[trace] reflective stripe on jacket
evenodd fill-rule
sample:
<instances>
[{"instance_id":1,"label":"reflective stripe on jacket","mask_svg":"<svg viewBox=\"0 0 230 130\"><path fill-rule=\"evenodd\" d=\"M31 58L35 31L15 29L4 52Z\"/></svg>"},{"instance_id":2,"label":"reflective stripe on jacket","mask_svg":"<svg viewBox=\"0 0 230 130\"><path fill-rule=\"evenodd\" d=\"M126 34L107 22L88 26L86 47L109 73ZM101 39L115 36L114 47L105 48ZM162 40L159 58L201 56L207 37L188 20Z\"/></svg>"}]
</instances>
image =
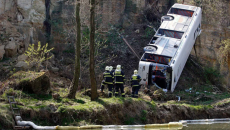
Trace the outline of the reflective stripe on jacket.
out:
<instances>
[{"instance_id":1,"label":"reflective stripe on jacket","mask_svg":"<svg viewBox=\"0 0 230 130\"><path fill-rule=\"evenodd\" d=\"M103 73L103 77L106 84L113 84L113 80L114 78L112 73L108 71L106 71Z\"/></svg>"},{"instance_id":2,"label":"reflective stripe on jacket","mask_svg":"<svg viewBox=\"0 0 230 130\"><path fill-rule=\"evenodd\" d=\"M114 82L117 84L123 84L125 80L125 76L123 71L115 70L114 75Z\"/></svg>"},{"instance_id":3,"label":"reflective stripe on jacket","mask_svg":"<svg viewBox=\"0 0 230 130\"><path fill-rule=\"evenodd\" d=\"M139 86L139 82L141 81L141 77L138 75L132 75L131 78L131 84L133 87L138 86Z\"/></svg>"}]
</instances>

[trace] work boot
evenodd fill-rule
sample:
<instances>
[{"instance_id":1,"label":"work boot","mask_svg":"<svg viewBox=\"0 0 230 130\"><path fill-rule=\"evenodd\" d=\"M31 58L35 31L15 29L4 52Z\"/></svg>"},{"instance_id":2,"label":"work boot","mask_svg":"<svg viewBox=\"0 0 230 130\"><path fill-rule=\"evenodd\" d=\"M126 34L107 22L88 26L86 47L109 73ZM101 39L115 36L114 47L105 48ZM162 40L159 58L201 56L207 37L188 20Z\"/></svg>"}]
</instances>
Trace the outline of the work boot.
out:
<instances>
[{"instance_id":1,"label":"work boot","mask_svg":"<svg viewBox=\"0 0 230 130\"><path fill-rule=\"evenodd\" d=\"M115 97L118 97L119 93L118 95L118 92L115 92Z\"/></svg>"},{"instance_id":2,"label":"work boot","mask_svg":"<svg viewBox=\"0 0 230 130\"><path fill-rule=\"evenodd\" d=\"M104 85L101 85L100 91L102 92L100 93L103 93Z\"/></svg>"}]
</instances>

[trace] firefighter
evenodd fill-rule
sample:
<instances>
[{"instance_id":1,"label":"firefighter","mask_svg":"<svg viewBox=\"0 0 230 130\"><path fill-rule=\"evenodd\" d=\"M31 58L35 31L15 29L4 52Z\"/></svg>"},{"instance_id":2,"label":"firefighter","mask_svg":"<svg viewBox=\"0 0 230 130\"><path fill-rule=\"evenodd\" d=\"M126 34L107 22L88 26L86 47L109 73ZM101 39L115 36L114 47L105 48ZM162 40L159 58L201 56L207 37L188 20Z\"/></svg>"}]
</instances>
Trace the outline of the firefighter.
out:
<instances>
[{"instance_id":1,"label":"firefighter","mask_svg":"<svg viewBox=\"0 0 230 130\"><path fill-rule=\"evenodd\" d=\"M117 97L119 93L119 89L120 89L122 97L125 97L124 88L123 83L124 85L125 77L124 73L121 69L121 65L117 65L117 67L114 73L114 77L115 89L115 96Z\"/></svg>"},{"instance_id":2,"label":"firefighter","mask_svg":"<svg viewBox=\"0 0 230 130\"><path fill-rule=\"evenodd\" d=\"M110 66L109 69L109 71L113 74L114 74L113 66ZM114 96L115 89L114 86L114 82L113 81L112 92ZM113 76L114 76L115 75L113 75Z\"/></svg>"},{"instance_id":3,"label":"firefighter","mask_svg":"<svg viewBox=\"0 0 230 130\"><path fill-rule=\"evenodd\" d=\"M141 81L141 77L137 74L139 72L136 70L134 70L134 74L132 75L130 80L131 80L132 93L132 97L137 98L138 98L138 92L140 88L140 86L139 82Z\"/></svg>"},{"instance_id":4,"label":"firefighter","mask_svg":"<svg viewBox=\"0 0 230 130\"><path fill-rule=\"evenodd\" d=\"M111 69L109 71L113 73L111 74L113 74L115 70L113 70L113 66L108 67Z\"/></svg>"},{"instance_id":5,"label":"firefighter","mask_svg":"<svg viewBox=\"0 0 230 130\"><path fill-rule=\"evenodd\" d=\"M104 76L103 74L103 79L101 85L101 92L103 92L104 88L104 87L106 84L105 83ZM107 65L105 68L105 73L109 67Z\"/></svg>"},{"instance_id":6,"label":"firefighter","mask_svg":"<svg viewBox=\"0 0 230 130\"><path fill-rule=\"evenodd\" d=\"M109 67L107 66L104 73L103 72L104 84L108 84L107 85L109 91L108 96L111 97L112 97L112 93L113 83L114 78L112 73L109 71Z\"/></svg>"}]
</instances>

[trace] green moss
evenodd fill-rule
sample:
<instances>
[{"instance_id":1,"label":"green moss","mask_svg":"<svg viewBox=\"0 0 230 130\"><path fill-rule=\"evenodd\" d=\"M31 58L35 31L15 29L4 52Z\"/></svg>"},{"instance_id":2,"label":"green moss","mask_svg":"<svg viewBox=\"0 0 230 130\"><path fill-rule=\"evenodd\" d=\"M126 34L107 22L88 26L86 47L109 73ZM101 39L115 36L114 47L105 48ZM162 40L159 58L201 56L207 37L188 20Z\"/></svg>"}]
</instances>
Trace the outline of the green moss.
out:
<instances>
[{"instance_id":1,"label":"green moss","mask_svg":"<svg viewBox=\"0 0 230 130\"><path fill-rule=\"evenodd\" d=\"M41 105L35 106L37 105L34 106L33 104L32 106L28 106L26 107L30 108L34 110L44 109L45 108L50 109L46 106L48 105Z\"/></svg>"},{"instance_id":2,"label":"green moss","mask_svg":"<svg viewBox=\"0 0 230 130\"><path fill-rule=\"evenodd\" d=\"M31 80L31 78L24 78L26 79L21 79L20 82L27 82Z\"/></svg>"},{"instance_id":3,"label":"green moss","mask_svg":"<svg viewBox=\"0 0 230 130\"><path fill-rule=\"evenodd\" d=\"M71 106L66 109L73 109L77 111L85 111L89 112L96 111L104 109L104 106L97 102L91 101L93 102L88 102L84 104L72 106Z\"/></svg>"},{"instance_id":4,"label":"green moss","mask_svg":"<svg viewBox=\"0 0 230 130\"><path fill-rule=\"evenodd\" d=\"M1 124L0 128L3 127L8 128L12 128L13 124L13 123L12 120L13 122L12 116L10 110L9 112L10 106L8 104L0 103L0 124Z\"/></svg>"},{"instance_id":5,"label":"green moss","mask_svg":"<svg viewBox=\"0 0 230 130\"><path fill-rule=\"evenodd\" d=\"M141 114L141 118L140 118L143 123L145 123L147 120L146 116L147 118L147 113L149 113L145 110L142 110Z\"/></svg>"},{"instance_id":6,"label":"green moss","mask_svg":"<svg viewBox=\"0 0 230 130\"><path fill-rule=\"evenodd\" d=\"M125 125L133 125L134 124L135 118L126 116L126 118L124 122Z\"/></svg>"}]
</instances>

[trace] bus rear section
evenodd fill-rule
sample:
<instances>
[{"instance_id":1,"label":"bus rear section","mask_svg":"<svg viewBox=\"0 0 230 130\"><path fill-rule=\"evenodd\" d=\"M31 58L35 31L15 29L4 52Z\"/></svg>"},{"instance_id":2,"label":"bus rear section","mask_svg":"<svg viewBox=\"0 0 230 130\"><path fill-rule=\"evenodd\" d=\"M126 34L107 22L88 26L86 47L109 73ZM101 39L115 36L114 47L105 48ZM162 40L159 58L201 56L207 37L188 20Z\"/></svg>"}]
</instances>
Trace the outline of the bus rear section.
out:
<instances>
[{"instance_id":1,"label":"bus rear section","mask_svg":"<svg viewBox=\"0 0 230 130\"><path fill-rule=\"evenodd\" d=\"M155 54L145 52L140 61L139 66L139 75L143 77L142 80L141 84L152 85L154 85L158 87L159 88L167 89L170 90L171 86L171 79L172 71L168 68L170 68L168 64L170 63L171 57L157 55ZM143 68L145 68L145 71L143 71Z\"/></svg>"}]
</instances>

